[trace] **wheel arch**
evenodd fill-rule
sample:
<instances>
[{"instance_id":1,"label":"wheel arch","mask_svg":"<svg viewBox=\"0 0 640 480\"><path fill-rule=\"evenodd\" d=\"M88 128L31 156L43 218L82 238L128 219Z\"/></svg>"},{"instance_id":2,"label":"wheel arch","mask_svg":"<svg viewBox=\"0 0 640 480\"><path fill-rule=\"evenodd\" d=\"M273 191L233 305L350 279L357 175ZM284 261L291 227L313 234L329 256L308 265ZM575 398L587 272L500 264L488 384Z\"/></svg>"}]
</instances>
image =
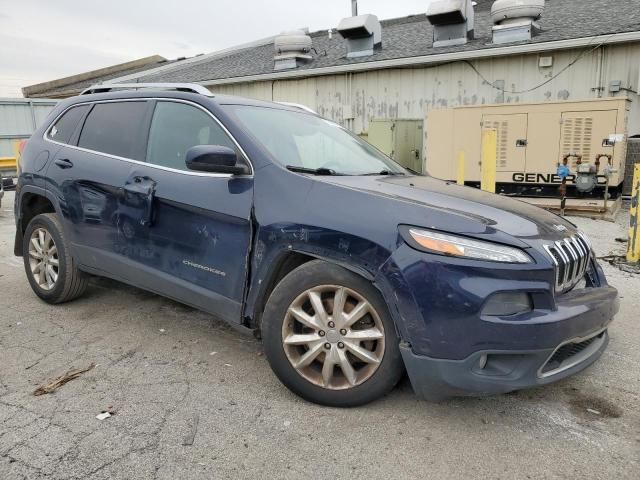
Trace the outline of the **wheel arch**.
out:
<instances>
[{"instance_id":1,"label":"wheel arch","mask_svg":"<svg viewBox=\"0 0 640 480\"><path fill-rule=\"evenodd\" d=\"M20 194L16 201L16 233L14 247L14 254L17 256L23 256L23 235L30 221L36 216L43 213L54 213L59 214L59 208L57 202L53 196L44 189L34 186L26 186L21 189Z\"/></svg>"},{"instance_id":2,"label":"wheel arch","mask_svg":"<svg viewBox=\"0 0 640 480\"><path fill-rule=\"evenodd\" d=\"M272 292L282 279L292 271L306 263L317 260L340 266L346 269L370 282L377 288L374 282L374 276L364 269L356 265L350 264L331 257L317 254L302 250L290 249L282 253L271 262L268 275L263 281L255 281L251 288L247 303L245 318L245 322L248 327L259 330L264 308ZM255 292L252 296L251 291Z\"/></svg>"}]
</instances>

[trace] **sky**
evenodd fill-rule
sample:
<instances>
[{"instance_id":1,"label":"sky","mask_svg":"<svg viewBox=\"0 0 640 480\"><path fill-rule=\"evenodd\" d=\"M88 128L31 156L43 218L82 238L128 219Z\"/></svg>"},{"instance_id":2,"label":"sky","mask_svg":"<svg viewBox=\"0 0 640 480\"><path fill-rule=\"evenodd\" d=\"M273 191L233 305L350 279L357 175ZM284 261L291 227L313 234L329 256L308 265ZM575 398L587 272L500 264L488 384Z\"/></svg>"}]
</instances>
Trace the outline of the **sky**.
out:
<instances>
[{"instance_id":1,"label":"sky","mask_svg":"<svg viewBox=\"0 0 640 480\"><path fill-rule=\"evenodd\" d=\"M308 26L312 31L337 27L340 18L351 15L351 0L272 0L268 1L246 0L115 0L102 1L81 0L0 0L0 97L21 97L21 87L157 54L169 59L206 53L278 34L282 31ZM372 13L383 19L425 12L429 0L358 0L359 14Z\"/></svg>"}]
</instances>

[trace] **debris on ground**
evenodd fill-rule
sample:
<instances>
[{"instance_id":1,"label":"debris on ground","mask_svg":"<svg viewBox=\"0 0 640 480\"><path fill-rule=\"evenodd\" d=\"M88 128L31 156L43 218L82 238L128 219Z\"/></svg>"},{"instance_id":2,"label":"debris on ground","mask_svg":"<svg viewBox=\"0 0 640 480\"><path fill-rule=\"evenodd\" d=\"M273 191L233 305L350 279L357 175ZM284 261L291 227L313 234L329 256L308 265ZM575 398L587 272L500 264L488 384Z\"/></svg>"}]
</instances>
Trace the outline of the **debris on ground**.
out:
<instances>
[{"instance_id":1,"label":"debris on ground","mask_svg":"<svg viewBox=\"0 0 640 480\"><path fill-rule=\"evenodd\" d=\"M33 393L36 396L38 396L51 393L70 381L75 379L79 377L80 375L89 371L96 367L96 363L91 363L88 367L80 369L72 369L68 371L64 374L58 377L46 385L43 385L37 388Z\"/></svg>"},{"instance_id":2,"label":"debris on ground","mask_svg":"<svg viewBox=\"0 0 640 480\"><path fill-rule=\"evenodd\" d=\"M199 421L199 417L198 413L194 413L192 422L191 426L191 430L185 437L182 443L183 446L189 446L193 445L198 429Z\"/></svg>"},{"instance_id":3,"label":"debris on ground","mask_svg":"<svg viewBox=\"0 0 640 480\"><path fill-rule=\"evenodd\" d=\"M31 364L26 367L25 366L25 370L28 370L39 364L42 359L43 358L39 359L35 362Z\"/></svg>"},{"instance_id":4,"label":"debris on ground","mask_svg":"<svg viewBox=\"0 0 640 480\"><path fill-rule=\"evenodd\" d=\"M628 239L620 237L616 238L615 237L615 241L621 243L627 243L628 241Z\"/></svg>"},{"instance_id":5,"label":"debris on ground","mask_svg":"<svg viewBox=\"0 0 640 480\"><path fill-rule=\"evenodd\" d=\"M112 416L111 413L107 412L104 412L99 414L95 417L99 420L104 420Z\"/></svg>"},{"instance_id":6,"label":"debris on ground","mask_svg":"<svg viewBox=\"0 0 640 480\"><path fill-rule=\"evenodd\" d=\"M606 255L608 256L598 257L598 259L606 262L624 272L634 274L640 274L640 264L636 263L627 263L625 256L615 255Z\"/></svg>"},{"instance_id":7,"label":"debris on ground","mask_svg":"<svg viewBox=\"0 0 640 480\"><path fill-rule=\"evenodd\" d=\"M590 408L586 408L587 412L597 415L598 415L602 414L597 410Z\"/></svg>"}]
</instances>

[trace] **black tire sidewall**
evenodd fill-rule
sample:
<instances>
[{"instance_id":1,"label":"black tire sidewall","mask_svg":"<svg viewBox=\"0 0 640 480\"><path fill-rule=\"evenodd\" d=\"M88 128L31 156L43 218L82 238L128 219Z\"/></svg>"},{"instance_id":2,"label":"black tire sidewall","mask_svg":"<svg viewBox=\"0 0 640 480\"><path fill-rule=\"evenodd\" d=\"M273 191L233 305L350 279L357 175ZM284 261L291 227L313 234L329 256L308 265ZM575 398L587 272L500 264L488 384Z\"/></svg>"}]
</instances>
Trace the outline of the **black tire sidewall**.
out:
<instances>
[{"instance_id":1,"label":"black tire sidewall","mask_svg":"<svg viewBox=\"0 0 640 480\"><path fill-rule=\"evenodd\" d=\"M58 223L52 219L52 214L40 214L33 218L29 223L25 231L23 239L23 259L27 278L34 292L42 299L50 303L57 303L62 299L65 293L65 284L67 277L68 269L73 267L69 264L69 259L67 248ZM49 290L45 290L40 287L33 276L29 262L29 250L32 233L39 228L45 228L53 238L57 251L59 264L58 267L58 279L53 289Z\"/></svg>"},{"instance_id":2,"label":"black tire sidewall","mask_svg":"<svg viewBox=\"0 0 640 480\"><path fill-rule=\"evenodd\" d=\"M394 324L381 294L369 281L340 266L321 261L312 261L296 269L289 274L276 286L269 299L265 308L262 324L262 335L266 356L275 374L285 386L298 395L307 400L327 406L342 407L354 407L368 403L381 397L393 389L403 374L404 368L399 348L399 343ZM370 302L377 312L383 324L385 332L385 350L381 364L372 376L360 385L344 390L332 390L323 388L310 382L300 375L290 363L284 350L282 339L282 326L288 307L302 292L319 285L338 285L347 287L357 292Z\"/></svg>"}]
</instances>

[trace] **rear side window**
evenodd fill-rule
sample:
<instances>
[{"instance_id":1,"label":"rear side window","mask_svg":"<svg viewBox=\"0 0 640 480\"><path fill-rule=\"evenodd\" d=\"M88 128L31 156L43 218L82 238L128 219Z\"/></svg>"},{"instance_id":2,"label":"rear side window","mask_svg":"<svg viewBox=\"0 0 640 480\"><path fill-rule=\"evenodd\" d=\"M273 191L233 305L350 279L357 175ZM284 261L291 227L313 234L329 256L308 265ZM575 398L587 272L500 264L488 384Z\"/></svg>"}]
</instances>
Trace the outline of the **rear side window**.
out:
<instances>
[{"instance_id":1,"label":"rear side window","mask_svg":"<svg viewBox=\"0 0 640 480\"><path fill-rule=\"evenodd\" d=\"M182 170L188 170L185 163L185 154L189 148L199 145L219 145L228 147L236 150L234 143L219 125L205 112L198 108L183 103L159 101L156 105L149 134L147 153L147 162L157 165Z\"/></svg>"},{"instance_id":2,"label":"rear side window","mask_svg":"<svg viewBox=\"0 0 640 480\"><path fill-rule=\"evenodd\" d=\"M143 142L143 133L147 108L147 102L142 101L138 102L115 102L95 104L85 122L79 139L78 146L87 149L130 159L143 160L144 147Z\"/></svg>"},{"instance_id":3,"label":"rear side window","mask_svg":"<svg viewBox=\"0 0 640 480\"><path fill-rule=\"evenodd\" d=\"M49 130L47 136L50 139L58 142L68 144L81 119L90 107L90 105L80 105L82 106L73 107L66 111L54 124Z\"/></svg>"}]
</instances>

